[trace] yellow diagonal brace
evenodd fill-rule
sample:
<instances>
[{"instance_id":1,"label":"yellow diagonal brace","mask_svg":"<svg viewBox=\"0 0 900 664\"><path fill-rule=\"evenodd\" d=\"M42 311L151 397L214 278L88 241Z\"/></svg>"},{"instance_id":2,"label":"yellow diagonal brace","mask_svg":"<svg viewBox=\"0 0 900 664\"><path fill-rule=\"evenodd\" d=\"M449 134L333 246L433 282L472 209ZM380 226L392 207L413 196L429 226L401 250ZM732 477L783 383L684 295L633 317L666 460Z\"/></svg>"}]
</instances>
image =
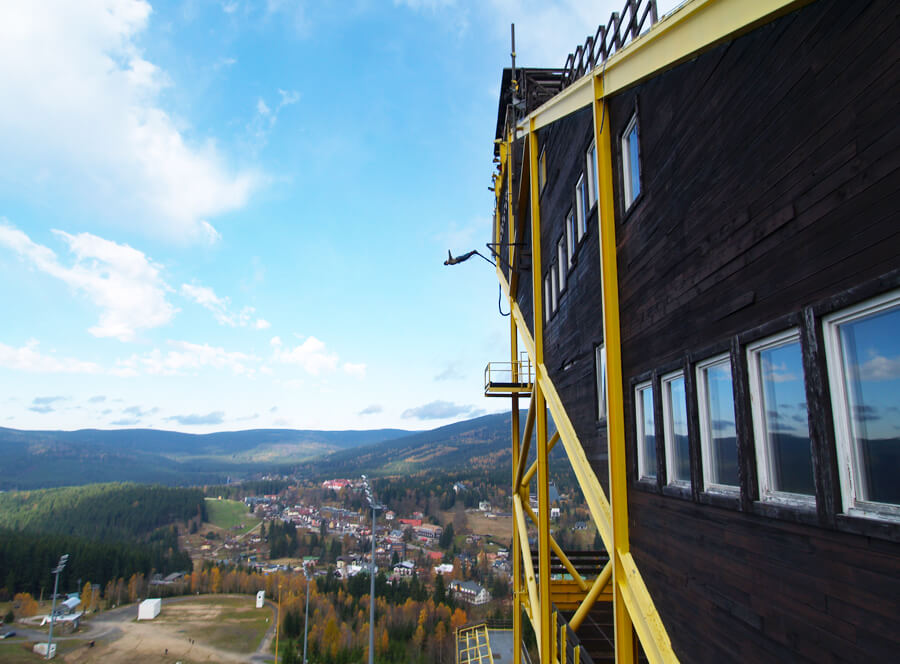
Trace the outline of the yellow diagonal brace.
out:
<instances>
[{"instance_id":1,"label":"yellow diagonal brace","mask_svg":"<svg viewBox=\"0 0 900 664\"><path fill-rule=\"evenodd\" d=\"M666 630L630 553L617 553L620 573L616 580L619 586L636 632L650 663L677 663L678 660L674 653Z\"/></svg>"},{"instance_id":2,"label":"yellow diagonal brace","mask_svg":"<svg viewBox=\"0 0 900 664\"><path fill-rule=\"evenodd\" d=\"M526 474L522 477L521 485L523 488L527 488L538 469L538 462L536 461L532 463L532 464ZM560 437L558 432L548 441L547 450L548 454L553 450Z\"/></svg>"},{"instance_id":3,"label":"yellow diagonal brace","mask_svg":"<svg viewBox=\"0 0 900 664\"><path fill-rule=\"evenodd\" d=\"M600 575L594 581L590 591L581 604L578 609L569 622L569 626L573 631L577 631L584 619L586 617L600 595L606 587L611 579L613 568L611 560L606 563Z\"/></svg>"},{"instance_id":4,"label":"yellow diagonal brace","mask_svg":"<svg viewBox=\"0 0 900 664\"><path fill-rule=\"evenodd\" d=\"M528 540L526 525L524 518L523 503L521 496L517 494L513 496L514 514L517 524L522 558L525 569L525 576L528 593L530 617L535 634L539 641L541 632L540 627L540 612L538 591L530 547Z\"/></svg>"},{"instance_id":5,"label":"yellow diagonal brace","mask_svg":"<svg viewBox=\"0 0 900 664\"><path fill-rule=\"evenodd\" d=\"M558 544L551 534L550 537L550 544L551 548L578 584L581 590L587 590L588 584L578 572L565 553ZM528 504L523 503L524 508L528 516L537 527L540 527L538 518Z\"/></svg>"},{"instance_id":6,"label":"yellow diagonal brace","mask_svg":"<svg viewBox=\"0 0 900 664\"><path fill-rule=\"evenodd\" d=\"M522 477L529 452L535 418L535 399L532 399L530 402L521 444L519 451L514 480L513 487L518 487L523 484Z\"/></svg>"}]
</instances>

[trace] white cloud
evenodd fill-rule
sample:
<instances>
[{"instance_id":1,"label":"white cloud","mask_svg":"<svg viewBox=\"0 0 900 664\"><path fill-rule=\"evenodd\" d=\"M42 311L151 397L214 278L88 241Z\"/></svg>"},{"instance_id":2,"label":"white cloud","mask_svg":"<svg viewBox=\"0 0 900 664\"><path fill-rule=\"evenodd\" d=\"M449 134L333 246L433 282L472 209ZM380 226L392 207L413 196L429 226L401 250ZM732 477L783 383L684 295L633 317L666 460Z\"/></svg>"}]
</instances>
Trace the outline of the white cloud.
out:
<instances>
[{"instance_id":1,"label":"white cloud","mask_svg":"<svg viewBox=\"0 0 900 664\"><path fill-rule=\"evenodd\" d=\"M353 363L345 362L342 367L344 372L348 374L356 377L361 378L365 377L367 366L363 363Z\"/></svg>"},{"instance_id":2,"label":"white cloud","mask_svg":"<svg viewBox=\"0 0 900 664\"><path fill-rule=\"evenodd\" d=\"M42 354L39 350L39 344L38 340L30 339L24 346L17 348L0 343L0 366L5 368L35 373L74 373L97 374L103 371L100 366L92 362L87 362L71 358L58 358L53 355Z\"/></svg>"},{"instance_id":3,"label":"white cloud","mask_svg":"<svg viewBox=\"0 0 900 664\"><path fill-rule=\"evenodd\" d=\"M223 348L210 346L209 344L198 344L182 341L169 341L170 350L165 353L158 348L142 355L133 355L127 359L119 360L113 374L131 376L143 373L153 375L179 375L207 368L231 370L236 375L255 375L255 365L259 363L259 358L241 352L227 351Z\"/></svg>"},{"instance_id":4,"label":"white cloud","mask_svg":"<svg viewBox=\"0 0 900 664\"><path fill-rule=\"evenodd\" d=\"M262 97L258 98L256 104L256 113L247 126L248 131L255 143L255 149L262 148L266 143L268 135L274 127L283 108L298 102L300 98L300 93L296 91L289 91L278 89L279 100L273 110Z\"/></svg>"},{"instance_id":5,"label":"white cloud","mask_svg":"<svg viewBox=\"0 0 900 664\"><path fill-rule=\"evenodd\" d=\"M256 329L266 329L271 325L263 319L252 320L255 308L248 306L243 307L239 313L232 312L230 298L217 296L212 288L195 284L181 284L181 294L212 312L214 317L219 324L234 327L244 327L251 326Z\"/></svg>"},{"instance_id":6,"label":"white cloud","mask_svg":"<svg viewBox=\"0 0 900 664\"><path fill-rule=\"evenodd\" d=\"M236 171L227 165L211 138L192 139L181 118L178 122L161 106L161 91L172 84L166 74L146 58L138 45L153 9L143 0L84 0L77 2L28 1L0 3L0 85L5 101L0 106L0 177L16 182L35 182L34 174L43 174L43 187L79 197L125 224L182 241L209 241L211 226L203 220L242 207L262 181L260 174L249 170Z\"/></svg>"},{"instance_id":7,"label":"white cloud","mask_svg":"<svg viewBox=\"0 0 900 664\"><path fill-rule=\"evenodd\" d=\"M52 250L34 242L23 232L0 220L0 244L16 252L38 270L63 281L75 290L85 294L101 311L99 323L88 330L96 337L113 337L123 341L132 340L137 330L157 327L169 323L177 310L166 301L167 286L160 276L160 267L149 260L145 254L127 245L118 244L88 233L73 235L58 230L52 231L67 243L76 260L70 268L62 265Z\"/></svg>"},{"instance_id":8,"label":"white cloud","mask_svg":"<svg viewBox=\"0 0 900 664\"><path fill-rule=\"evenodd\" d=\"M318 375L323 372L332 372L337 368L339 361L338 354L327 351L324 342L311 336L294 348L284 347L280 338L276 336L271 340L271 344L275 358L279 362L287 364L296 364L300 366L309 374Z\"/></svg>"},{"instance_id":9,"label":"white cloud","mask_svg":"<svg viewBox=\"0 0 900 664\"><path fill-rule=\"evenodd\" d=\"M900 378L900 356L890 358L874 353L870 353L870 359L858 367L861 379L869 381L888 381Z\"/></svg>"}]
</instances>

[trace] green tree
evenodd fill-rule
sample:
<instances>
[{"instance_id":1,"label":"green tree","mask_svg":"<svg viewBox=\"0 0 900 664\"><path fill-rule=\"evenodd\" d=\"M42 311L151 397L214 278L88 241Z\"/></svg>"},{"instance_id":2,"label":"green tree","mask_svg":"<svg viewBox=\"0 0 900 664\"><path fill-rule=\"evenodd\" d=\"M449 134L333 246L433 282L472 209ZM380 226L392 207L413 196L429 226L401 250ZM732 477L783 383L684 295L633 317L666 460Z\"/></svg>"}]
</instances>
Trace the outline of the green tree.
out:
<instances>
[{"instance_id":1,"label":"green tree","mask_svg":"<svg viewBox=\"0 0 900 664\"><path fill-rule=\"evenodd\" d=\"M448 548L453 544L454 538L454 529L452 523L448 523L446 527L443 531L439 539L439 546L444 549Z\"/></svg>"},{"instance_id":2,"label":"green tree","mask_svg":"<svg viewBox=\"0 0 900 664\"><path fill-rule=\"evenodd\" d=\"M446 591L442 574L436 574L435 585L433 598L436 606L442 603L446 603Z\"/></svg>"}]
</instances>

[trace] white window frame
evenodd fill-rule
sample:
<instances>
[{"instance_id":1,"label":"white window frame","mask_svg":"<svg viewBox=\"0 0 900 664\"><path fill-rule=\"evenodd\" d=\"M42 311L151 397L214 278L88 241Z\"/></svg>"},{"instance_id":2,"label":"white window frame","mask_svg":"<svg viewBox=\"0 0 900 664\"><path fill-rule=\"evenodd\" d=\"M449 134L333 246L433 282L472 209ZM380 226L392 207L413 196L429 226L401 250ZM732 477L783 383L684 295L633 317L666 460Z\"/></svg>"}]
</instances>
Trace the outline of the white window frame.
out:
<instances>
[{"instance_id":1,"label":"white window frame","mask_svg":"<svg viewBox=\"0 0 900 664\"><path fill-rule=\"evenodd\" d=\"M597 420L606 420L607 414L606 362L606 353L605 344L601 344L595 347L595 375L597 391Z\"/></svg>"},{"instance_id":2,"label":"white window frame","mask_svg":"<svg viewBox=\"0 0 900 664\"><path fill-rule=\"evenodd\" d=\"M680 379L684 382L684 372L680 370L664 375L661 379L661 391L663 410L663 423L665 456L667 475L667 484L672 486L691 487L690 470L688 480L675 479L673 470L676 466L676 456L673 424L672 403L670 387L673 381ZM687 395L685 391L685 415L687 412Z\"/></svg>"},{"instance_id":3,"label":"white window frame","mask_svg":"<svg viewBox=\"0 0 900 664\"><path fill-rule=\"evenodd\" d=\"M557 266L559 274L559 289L560 293L565 291L567 284L567 277L566 279L569 261L567 255L566 240L566 236L564 233L560 238L557 244Z\"/></svg>"},{"instance_id":4,"label":"white window frame","mask_svg":"<svg viewBox=\"0 0 900 664\"><path fill-rule=\"evenodd\" d=\"M799 330L795 328L771 337L748 344L746 348L752 419L755 443L755 450L760 500L795 506L808 506L815 505L815 494L809 495L777 490L773 488L772 458L764 409L766 408L763 396L762 373L759 356L761 352L789 344L801 342ZM805 373L802 378L805 387Z\"/></svg>"},{"instance_id":5,"label":"white window frame","mask_svg":"<svg viewBox=\"0 0 900 664\"><path fill-rule=\"evenodd\" d=\"M586 153L586 170L588 186L588 196L589 208L592 208L597 203L598 195L598 186L596 154L596 144L592 141Z\"/></svg>"},{"instance_id":6,"label":"white window frame","mask_svg":"<svg viewBox=\"0 0 900 664\"><path fill-rule=\"evenodd\" d=\"M547 182L546 147L542 147L539 154L538 174L539 186L539 193L543 192Z\"/></svg>"},{"instance_id":7,"label":"white window frame","mask_svg":"<svg viewBox=\"0 0 900 664\"><path fill-rule=\"evenodd\" d=\"M557 311L558 305L558 277L556 267L555 265L551 265L550 269L551 287L551 315Z\"/></svg>"},{"instance_id":8,"label":"white window frame","mask_svg":"<svg viewBox=\"0 0 900 664\"><path fill-rule=\"evenodd\" d=\"M641 190L641 182L640 143L639 139L640 131L638 127L638 122L637 113L634 113L628 123L621 137L622 166L623 170L623 183L625 202L625 210L629 209L634 203L639 195ZM638 184L636 193L631 177L630 149L629 136L637 127L638 153Z\"/></svg>"},{"instance_id":9,"label":"white window frame","mask_svg":"<svg viewBox=\"0 0 900 664\"><path fill-rule=\"evenodd\" d=\"M545 321L549 321L551 316L551 278L549 273L544 276L544 305Z\"/></svg>"},{"instance_id":10,"label":"white window frame","mask_svg":"<svg viewBox=\"0 0 900 664\"><path fill-rule=\"evenodd\" d=\"M575 258L575 251L577 243L577 230L574 209L570 209L566 217L566 233L568 253L568 265L570 269L574 266Z\"/></svg>"},{"instance_id":11,"label":"white window frame","mask_svg":"<svg viewBox=\"0 0 900 664\"><path fill-rule=\"evenodd\" d=\"M638 476L639 480L656 481L658 474L658 464L651 469L652 475L647 474L647 470L648 461L644 447L644 411L642 393L649 389L652 403L655 396L652 381L646 381L635 386L634 391L635 415L635 436L637 444ZM654 413L654 427L656 424L655 411ZM656 436L655 428L653 434L655 442Z\"/></svg>"},{"instance_id":12,"label":"white window frame","mask_svg":"<svg viewBox=\"0 0 900 664\"><path fill-rule=\"evenodd\" d=\"M709 411L709 403L706 383L703 372L708 369L727 362L732 380L732 397L734 401L734 378L730 355L726 353L705 360L696 365L696 371L698 406L700 425L701 456L704 486L704 491L731 494L739 494L741 486L721 484L711 481L713 467L712 462L713 455L712 448L712 435Z\"/></svg>"},{"instance_id":13,"label":"white window frame","mask_svg":"<svg viewBox=\"0 0 900 664\"><path fill-rule=\"evenodd\" d=\"M843 508L844 512L849 515L894 521L900 520L900 506L861 499L859 489L861 485L858 456L859 452L853 442L849 397L847 393L842 350L840 340L839 327L843 324L864 318L900 306L900 289L824 317L822 322L832 406Z\"/></svg>"},{"instance_id":14,"label":"white window frame","mask_svg":"<svg viewBox=\"0 0 900 664\"><path fill-rule=\"evenodd\" d=\"M576 185L575 190L576 206L577 238L579 243L586 234L587 213L586 200L586 189L584 172L579 177Z\"/></svg>"}]
</instances>

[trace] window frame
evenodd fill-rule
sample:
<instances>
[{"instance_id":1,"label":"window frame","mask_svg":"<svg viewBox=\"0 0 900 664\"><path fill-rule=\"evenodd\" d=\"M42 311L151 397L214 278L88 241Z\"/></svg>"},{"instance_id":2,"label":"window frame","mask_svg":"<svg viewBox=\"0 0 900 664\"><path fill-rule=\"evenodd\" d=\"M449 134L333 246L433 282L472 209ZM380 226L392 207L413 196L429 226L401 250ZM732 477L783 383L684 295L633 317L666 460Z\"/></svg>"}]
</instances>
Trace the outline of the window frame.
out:
<instances>
[{"instance_id":1,"label":"window frame","mask_svg":"<svg viewBox=\"0 0 900 664\"><path fill-rule=\"evenodd\" d=\"M684 371L680 369L662 376L660 382L663 411L663 438L666 466L666 475L667 485L685 488L689 488L693 485L690 470L690 427L688 427L688 451L689 475L687 480L674 478L673 468L676 468L675 445L673 430L673 424L670 385L676 380L681 379L684 385L684 405L686 419L688 415L688 403L687 383Z\"/></svg>"},{"instance_id":2,"label":"window frame","mask_svg":"<svg viewBox=\"0 0 900 664\"><path fill-rule=\"evenodd\" d=\"M569 255L568 260L568 269L574 268L575 263L575 255L578 244L577 229L575 215L575 209L571 208L566 216L566 229L567 247Z\"/></svg>"},{"instance_id":3,"label":"window frame","mask_svg":"<svg viewBox=\"0 0 900 664\"><path fill-rule=\"evenodd\" d=\"M589 209L593 209L598 200L598 194L599 184L597 175L598 171L596 157L596 143L592 140L585 154L588 189L588 197Z\"/></svg>"},{"instance_id":4,"label":"window frame","mask_svg":"<svg viewBox=\"0 0 900 664\"><path fill-rule=\"evenodd\" d=\"M576 219L577 241L579 244L587 232L587 217L589 210L586 205L586 192L585 176L582 171L577 181L575 187L575 201Z\"/></svg>"},{"instance_id":5,"label":"window frame","mask_svg":"<svg viewBox=\"0 0 900 664\"><path fill-rule=\"evenodd\" d=\"M567 241L565 233L564 233L557 242L557 268L559 273L558 277L560 294L566 290L567 284L567 275L569 260L567 254Z\"/></svg>"},{"instance_id":6,"label":"window frame","mask_svg":"<svg viewBox=\"0 0 900 664\"><path fill-rule=\"evenodd\" d=\"M799 328L792 328L779 333L747 344L746 349L751 417L754 439L754 450L757 467L757 480L759 492L759 501L801 507L814 507L816 503L815 484L815 473L813 469L814 493L809 495L774 489L771 465L773 460L764 411L765 405L763 399L762 373L759 358L761 352L794 343L799 345L802 359L803 349ZM810 462L814 469L812 446L810 446ZM805 393L806 378L804 370L802 379ZM809 416L809 408L807 403L807 419ZM806 430L809 434L809 423Z\"/></svg>"},{"instance_id":7,"label":"window frame","mask_svg":"<svg viewBox=\"0 0 900 664\"><path fill-rule=\"evenodd\" d=\"M709 410L709 402L706 383L703 376L703 371L727 362L731 379L733 407L737 408L737 400L734 396L734 368L732 364L730 354L724 353L709 358L696 364L695 371L698 410L700 429L700 439L701 461L704 491L710 493L717 493L727 495L739 495L741 490L739 468L737 485L723 484L711 481L712 471L712 435ZM735 435L737 439L737 419L736 412L732 413L735 424ZM739 446L736 439L736 452L739 466L740 460Z\"/></svg>"},{"instance_id":8,"label":"window frame","mask_svg":"<svg viewBox=\"0 0 900 664\"><path fill-rule=\"evenodd\" d=\"M558 287L558 276L555 264L551 264L549 271L550 272L551 294L551 318L558 308L558 298L559 294Z\"/></svg>"},{"instance_id":9,"label":"window frame","mask_svg":"<svg viewBox=\"0 0 900 664\"><path fill-rule=\"evenodd\" d=\"M620 139L624 206L626 211L630 209L638 199L643 191L642 184L641 152L640 147L640 128L636 109L625 128ZM631 168L630 135L634 132L637 148L637 191L631 178Z\"/></svg>"},{"instance_id":10,"label":"window frame","mask_svg":"<svg viewBox=\"0 0 900 664\"><path fill-rule=\"evenodd\" d=\"M542 193L547 183L547 174L546 151L546 146L543 146L540 151L539 156L538 172L539 188L539 193Z\"/></svg>"},{"instance_id":11,"label":"window frame","mask_svg":"<svg viewBox=\"0 0 900 664\"><path fill-rule=\"evenodd\" d=\"M635 437L637 452L637 476L639 481L656 483L659 475L658 464L658 454L655 454L656 460L651 475L646 474L647 462L644 440L646 433L644 429L644 403L642 393L649 390L651 397L651 409L655 403L655 392L652 379L634 385ZM656 418L654 409L653 416L653 429L652 434L656 445Z\"/></svg>"},{"instance_id":12,"label":"window frame","mask_svg":"<svg viewBox=\"0 0 900 664\"><path fill-rule=\"evenodd\" d=\"M606 381L607 377L606 368L606 355L605 342L595 346L594 352L595 372L595 382L597 393L597 421L606 421L607 417L607 390Z\"/></svg>"},{"instance_id":13,"label":"window frame","mask_svg":"<svg viewBox=\"0 0 900 664\"><path fill-rule=\"evenodd\" d=\"M545 322L549 322L552 313L551 310L551 277L549 273L544 275L544 308Z\"/></svg>"},{"instance_id":14,"label":"window frame","mask_svg":"<svg viewBox=\"0 0 900 664\"><path fill-rule=\"evenodd\" d=\"M858 445L854 444L850 413L850 401L847 393L840 333L841 325L866 318L900 306L900 290L895 290L836 311L822 318L822 326L828 382L830 388L836 452L843 510L848 515L893 522L900 521L900 505L865 500L857 495L861 483Z\"/></svg>"}]
</instances>

